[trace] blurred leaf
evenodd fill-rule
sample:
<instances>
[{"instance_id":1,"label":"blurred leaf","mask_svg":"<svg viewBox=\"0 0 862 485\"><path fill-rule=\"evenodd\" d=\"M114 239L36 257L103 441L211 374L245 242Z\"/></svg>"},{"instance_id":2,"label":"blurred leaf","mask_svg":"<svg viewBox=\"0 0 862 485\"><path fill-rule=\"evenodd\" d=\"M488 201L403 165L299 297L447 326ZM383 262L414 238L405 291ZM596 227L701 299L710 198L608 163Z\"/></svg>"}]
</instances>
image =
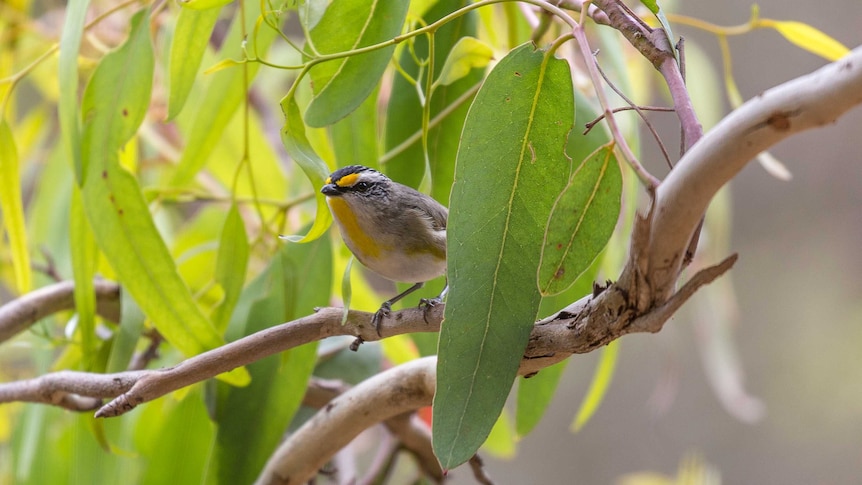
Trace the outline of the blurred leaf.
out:
<instances>
[{"instance_id":1,"label":"blurred leaf","mask_svg":"<svg viewBox=\"0 0 862 485\"><path fill-rule=\"evenodd\" d=\"M73 268L75 309L77 314L81 337L82 353L84 357L85 370L91 369L90 363L95 351L95 331L96 299L93 279L96 273L99 251L87 218L83 204L80 188L76 184L72 191L70 222L70 250Z\"/></svg>"},{"instance_id":2,"label":"blurred leaf","mask_svg":"<svg viewBox=\"0 0 862 485\"><path fill-rule=\"evenodd\" d=\"M204 54L209 43L211 34L220 15L221 9L195 10L187 8L182 8L177 16L176 23L171 42L169 64L169 91L167 120L173 119L182 109L192 88Z\"/></svg>"},{"instance_id":3,"label":"blurred leaf","mask_svg":"<svg viewBox=\"0 0 862 485\"><path fill-rule=\"evenodd\" d=\"M833 38L819 30L805 23L793 21L780 21L765 19L760 19L757 26L771 28L776 30L790 42L812 53L831 61L835 61L841 58L850 52L848 48Z\"/></svg>"},{"instance_id":4,"label":"blurred leaf","mask_svg":"<svg viewBox=\"0 0 862 485\"><path fill-rule=\"evenodd\" d=\"M15 276L16 289L19 294L27 293L32 287L32 276L28 246L28 240L23 207L18 153L11 129L6 120L2 119L0 123L0 212L3 216L2 222L10 244L12 265Z\"/></svg>"},{"instance_id":5,"label":"blurred leaf","mask_svg":"<svg viewBox=\"0 0 862 485\"><path fill-rule=\"evenodd\" d=\"M239 68L222 70L212 75L202 100L194 117L194 123L186 137L186 144L171 181L172 186L180 186L188 184L206 163L217 143L223 135L225 128L240 105L247 96L244 87L246 76L250 84L259 69L260 63L248 63ZM261 2L245 2L246 15L236 15L224 40L219 55L222 59L245 59L244 47L252 52L265 53L277 34L273 29L266 28L260 29L246 47L243 36L242 19L246 19L246 30L251 31L260 13Z\"/></svg>"},{"instance_id":6,"label":"blurred leaf","mask_svg":"<svg viewBox=\"0 0 862 485\"><path fill-rule=\"evenodd\" d=\"M143 330L146 317L140 307L129 292L121 290L120 294L121 302L121 312L120 321L114 333L113 341L105 372L110 373L120 372L128 369L137 344Z\"/></svg>"},{"instance_id":7,"label":"blurred leaf","mask_svg":"<svg viewBox=\"0 0 862 485\"><path fill-rule=\"evenodd\" d=\"M136 179L119 166L117 152L134 133L147 112L154 65L146 11L141 11L132 20L132 29L127 42L103 58L85 92L82 109L84 113L83 159L86 170L82 191L85 208L97 242L125 287L135 298L163 336L188 357L221 345L222 339L194 301L188 288L177 273L176 266L155 226ZM248 377L243 368L219 376L235 384L245 383Z\"/></svg>"},{"instance_id":8,"label":"blurred leaf","mask_svg":"<svg viewBox=\"0 0 862 485\"><path fill-rule=\"evenodd\" d=\"M553 295L566 290L590 265L607 243L616 225L620 211L622 184L622 175L611 145L599 149L583 161L573 174L566 187L556 200L547 224L538 275L538 285L543 295Z\"/></svg>"},{"instance_id":9,"label":"blurred leaf","mask_svg":"<svg viewBox=\"0 0 862 485\"><path fill-rule=\"evenodd\" d=\"M367 98L358 108L341 120L331 126L331 132L336 161L339 166L344 166L354 164L359 164L377 169L379 156L378 150L378 126L377 91Z\"/></svg>"},{"instance_id":10,"label":"blurred leaf","mask_svg":"<svg viewBox=\"0 0 862 485\"><path fill-rule=\"evenodd\" d=\"M583 401L571 426L573 432L579 431L589 420L596 412L607 392L614 374L619 351L619 340L614 340L602 349L600 359L595 371L591 384Z\"/></svg>"},{"instance_id":11,"label":"blurred leaf","mask_svg":"<svg viewBox=\"0 0 862 485\"><path fill-rule=\"evenodd\" d=\"M220 385L219 402L215 415L218 424L216 457L217 456L219 483L252 483L282 437L304 396L307 383L315 364L317 343L313 342L258 361L248 366L253 381L245 388L236 388ZM274 258L270 266L250 287L255 294L262 283L267 290L251 305L247 314L243 334L247 335L308 314L314 306L324 306L327 302L332 272L331 242L329 238L320 238L309 245L284 244Z\"/></svg>"},{"instance_id":12,"label":"blurred leaf","mask_svg":"<svg viewBox=\"0 0 862 485\"><path fill-rule=\"evenodd\" d=\"M497 458L510 459L514 457L516 453L516 439L510 414L504 409L494 424L492 429L486 441L482 446L482 450Z\"/></svg>"},{"instance_id":13,"label":"blurred leaf","mask_svg":"<svg viewBox=\"0 0 862 485\"><path fill-rule=\"evenodd\" d=\"M67 8L60 44L64 48L60 49L57 74L59 87L58 114L61 129L60 134L66 155L71 162L75 172L76 180L80 183L83 177L83 168L81 164L80 114L77 101L78 89L78 57L89 0L69 0Z\"/></svg>"},{"instance_id":14,"label":"blurred leaf","mask_svg":"<svg viewBox=\"0 0 862 485\"><path fill-rule=\"evenodd\" d=\"M240 215L236 204L234 202L229 210L222 231L219 246L215 272L215 279L224 291L224 296L213 316L213 323L217 331L221 334L226 328L237 301L244 285L249 254L249 245L244 223Z\"/></svg>"},{"instance_id":15,"label":"blurred leaf","mask_svg":"<svg viewBox=\"0 0 862 485\"><path fill-rule=\"evenodd\" d=\"M317 64L310 71L314 96L305 113L305 121L310 126L319 127L331 125L356 109L375 88L388 64L394 50L394 45L365 53L341 58ZM341 53L389 40L401 33L409 2L368 2L364 0L333 0L321 19L309 33L309 41L315 51L322 55Z\"/></svg>"},{"instance_id":16,"label":"blurred leaf","mask_svg":"<svg viewBox=\"0 0 862 485\"><path fill-rule=\"evenodd\" d=\"M482 79L482 70L476 68L466 77L450 85L437 87L430 99L430 116L432 120L446 109L451 109L442 122L428 131L427 138L432 187L430 195L443 204L447 206L454 176L455 164L460 136L472 97L471 93ZM422 127L423 108L417 93L417 88L401 75L395 74L387 110L385 130L385 149L389 152L420 132ZM417 189L425 174L424 154L421 138L417 137L415 141L398 153L389 157L385 164L385 171L392 179ZM477 34L477 12L470 12L439 28L435 35L435 59L446 59L457 41L463 37ZM466 0L439 0L423 18L427 24L471 3ZM398 60L402 69L415 79L420 70L411 52L405 48ZM419 59L428 58L428 43L425 36L413 39L413 50ZM434 66L435 76L439 76L444 63L438 61ZM459 107L452 106L459 101Z\"/></svg>"},{"instance_id":17,"label":"blurred leaf","mask_svg":"<svg viewBox=\"0 0 862 485\"><path fill-rule=\"evenodd\" d=\"M473 37L462 37L456 43L447 57L438 78L436 82L440 85L449 85L465 77L475 68L485 68L493 57L493 51L487 44Z\"/></svg>"},{"instance_id":18,"label":"blurred leaf","mask_svg":"<svg viewBox=\"0 0 862 485\"><path fill-rule=\"evenodd\" d=\"M183 7L183 11L187 10L206 11L215 10L215 8L224 6L232 2L234 0L180 0L180 5Z\"/></svg>"},{"instance_id":19,"label":"blurred leaf","mask_svg":"<svg viewBox=\"0 0 862 485\"><path fill-rule=\"evenodd\" d=\"M569 360L567 359L542 370L533 376L519 380L517 395L516 420L516 429L517 435L523 437L530 433L542 418L555 393L557 386Z\"/></svg>"},{"instance_id":20,"label":"blurred leaf","mask_svg":"<svg viewBox=\"0 0 862 485\"><path fill-rule=\"evenodd\" d=\"M565 185L572 163L563 150L574 121L573 87L568 63L527 43L509 53L491 72L474 101L463 130L448 227L448 279L451 289L445 312L446 323L440 333L437 394L434 401L433 446L444 469L450 469L470 458L489 434L512 385L542 298L533 278L538 268L544 225L556 197Z\"/></svg>"},{"instance_id":21,"label":"blurred leaf","mask_svg":"<svg viewBox=\"0 0 862 485\"><path fill-rule=\"evenodd\" d=\"M155 484L173 483L182 484L204 483L203 479L210 457L215 432L213 423L209 419L198 385L193 392L189 393L178 403L171 398L165 398L152 402L142 410L143 415L138 423L139 448L143 456L147 457L146 464L140 483Z\"/></svg>"},{"instance_id":22,"label":"blurred leaf","mask_svg":"<svg viewBox=\"0 0 862 485\"><path fill-rule=\"evenodd\" d=\"M309 242L315 240L328 229L332 222L332 217L326 202L326 198L320 191L326 179L329 175L329 170L326 164L315 152L308 140L296 100L291 95L283 99L281 103L282 110L286 120L285 125L281 132L281 138L287 152L300 167L314 187L317 209L314 223L305 236L282 236L282 238L292 242Z\"/></svg>"},{"instance_id":23,"label":"blurred leaf","mask_svg":"<svg viewBox=\"0 0 862 485\"><path fill-rule=\"evenodd\" d=\"M409 335L397 335L384 339L380 342L384 356L393 366L402 364L420 357L420 355L416 345Z\"/></svg>"}]
</instances>

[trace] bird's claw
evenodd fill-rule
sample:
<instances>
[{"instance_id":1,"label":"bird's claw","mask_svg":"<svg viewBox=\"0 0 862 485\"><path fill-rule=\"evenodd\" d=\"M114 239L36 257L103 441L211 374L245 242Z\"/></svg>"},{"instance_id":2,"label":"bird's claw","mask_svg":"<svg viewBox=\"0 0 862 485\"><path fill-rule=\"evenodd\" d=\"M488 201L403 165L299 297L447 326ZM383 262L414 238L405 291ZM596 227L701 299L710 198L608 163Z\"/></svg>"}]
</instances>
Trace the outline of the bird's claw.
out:
<instances>
[{"instance_id":1,"label":"bird's claw","mask_svg":"<svg viewBox=\"0 0 862 485\"><path fill-rule=\"evenodd\" d=\"M388 302L384 302L379 309L374 315L371 323L379 337L382 337L380 330L380 324L384 318L390 317L391 311L391 304Z\"/></svg>"},{"instance_id":2,"label":"bird's claw","mask_svg":"<svg viewBox=\"0 0 862 485\"><path fill-rule=\"evenodd\" d=\"M429 311L434 307L443 302L443 299L440 297L435 297L433 298L424 298L420 299L418 307L424 309L423 314L423 318L427 325L429 322L427 316Z\"/></svg>"}]
</instances>

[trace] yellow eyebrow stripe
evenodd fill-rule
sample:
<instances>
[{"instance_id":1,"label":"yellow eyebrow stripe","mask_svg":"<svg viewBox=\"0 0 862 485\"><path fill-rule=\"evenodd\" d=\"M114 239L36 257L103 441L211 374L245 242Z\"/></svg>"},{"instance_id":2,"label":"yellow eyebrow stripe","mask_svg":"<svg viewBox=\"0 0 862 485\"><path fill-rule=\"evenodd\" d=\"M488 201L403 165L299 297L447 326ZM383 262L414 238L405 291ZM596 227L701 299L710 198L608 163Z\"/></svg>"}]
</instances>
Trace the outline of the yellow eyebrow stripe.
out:
<instances>
[{"instance_id":1,"label":"yellow eyebrow stripe","mask_svg":"<svg viewBox=\"0 0 862 485\"><path fill-rule=\"evenodd\" d=\"M351 187L356 184L358 180L360 175L357 173L353 173L344 176L335 182L337 186L342 187Z\"/></svg>"}]
</instances>

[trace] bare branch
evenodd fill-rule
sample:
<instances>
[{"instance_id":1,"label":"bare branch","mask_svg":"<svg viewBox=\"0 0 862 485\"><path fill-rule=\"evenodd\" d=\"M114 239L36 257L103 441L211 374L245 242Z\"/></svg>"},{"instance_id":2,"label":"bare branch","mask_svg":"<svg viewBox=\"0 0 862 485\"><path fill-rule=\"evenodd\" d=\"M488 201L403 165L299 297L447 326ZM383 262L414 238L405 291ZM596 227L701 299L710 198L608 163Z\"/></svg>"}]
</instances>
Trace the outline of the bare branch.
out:
<instances>
[{"instance_id":1,"label":"bare branch","mask_svg":"<svg viewBox=\"0 0 862 485\"><path fill-rule=\"evenodd\" d=\"M847 56L816 71L768 90L749 101L723 119L698 143L691 148L661 185L657 193L658 208L649 245L649 259L651 263L651 279L658 297L662 298L672 293L687 245L699 221L716 192L739 172L757 154L784 139L801 131L834 123L841 115L862 102L862 47L858 47Z\"/></svg>"},{"instance_id":2,"label":"bare branch","mask_svg":"<svg viewBox=\"0 0 862 485\"><path fill-rule=\"evenodd\" d=\"M58 312L75 308L74 297L74 282L67 281L46 286L22 296L0 307L0 342L6 341L15 335L41 319ZM97 309L98 314L111 321L119 321L120 309L119 297L120 287L115 283L97 280L95 286Z\"/></svg>"},{"instance_id":3,"label":"bare branch","mask_svg":"<svg viewBox=\"0 0 862 485\"><path fill-rule=\"evenodd\" d=\"M346 445L362 431L384 420L431 404L435 389L436 357L425 357L388 370L374 376L334 399L283 443L269 460L255 484L303 484L316 475L318 471L336 451Z\"/></svg>"}]
</instances>

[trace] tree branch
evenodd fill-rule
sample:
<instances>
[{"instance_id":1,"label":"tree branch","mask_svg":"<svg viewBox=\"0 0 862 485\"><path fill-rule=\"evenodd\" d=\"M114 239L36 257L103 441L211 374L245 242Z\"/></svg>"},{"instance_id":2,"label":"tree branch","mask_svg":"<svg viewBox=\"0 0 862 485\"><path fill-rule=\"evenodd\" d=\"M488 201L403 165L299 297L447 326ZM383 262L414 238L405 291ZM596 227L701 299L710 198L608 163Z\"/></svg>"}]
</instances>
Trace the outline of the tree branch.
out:
<instances>
[{"instance_id":1,"label":"tree branch","mask_svg":"<svg viewBox=\"0 0 862 485\"><path fill-rule=\"evenodd\" d=\"M46 286L22 296L0 307L0 342L6 341L36 322L45 317L58 312L75 308L74 297L74 285L70 280ZM120 287L115 283L97 280L95 286L97 309L97 313L107 319L115 322L119 321L120 313Z\"/></svg>"}]
</instances>

